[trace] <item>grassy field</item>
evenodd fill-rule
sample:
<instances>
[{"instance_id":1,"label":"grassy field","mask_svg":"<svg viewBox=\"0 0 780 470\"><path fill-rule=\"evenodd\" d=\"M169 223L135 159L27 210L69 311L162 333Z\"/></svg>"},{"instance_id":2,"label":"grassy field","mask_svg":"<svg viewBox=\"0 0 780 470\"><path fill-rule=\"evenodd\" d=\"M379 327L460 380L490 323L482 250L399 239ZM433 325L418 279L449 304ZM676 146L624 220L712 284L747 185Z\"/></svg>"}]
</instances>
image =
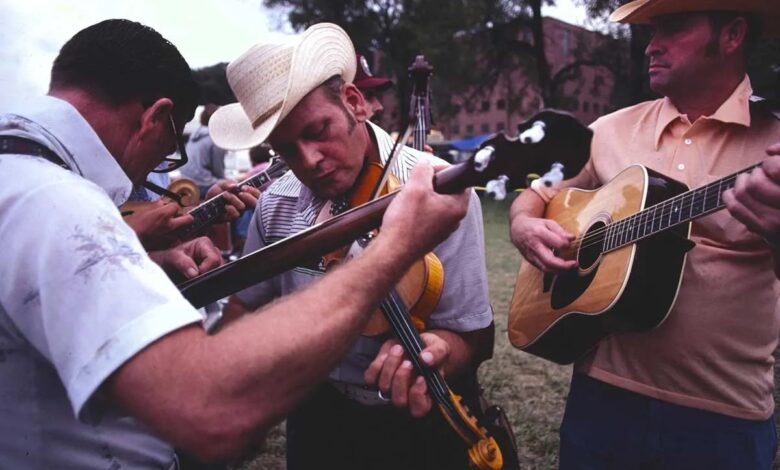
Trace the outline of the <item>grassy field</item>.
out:
<instances>
[{"instance_id":1,"label":"grassy field","mask_svg":"<svg viewBox=\"0 0 780 470\"><path fill-rule=\"evenodd\" d=\"M509 241L507 215L511 201L498 202L485 200L483 204L487 266L491 298L496 317L496 341L494 358L482 365L479 372L480 380L491 402L502 405L506 410L514 428L520 450L521 463L524 469L549 469L557 467L558 440L558 429L563 410L570 377L570 367L558 366L516 350L509 344L506 333L507 315L520 258L518 252ZM255 458L234 467L241 470L284 469L284 427L279 425L270 435L263 450Z\"/></svg>"}]
</instances>

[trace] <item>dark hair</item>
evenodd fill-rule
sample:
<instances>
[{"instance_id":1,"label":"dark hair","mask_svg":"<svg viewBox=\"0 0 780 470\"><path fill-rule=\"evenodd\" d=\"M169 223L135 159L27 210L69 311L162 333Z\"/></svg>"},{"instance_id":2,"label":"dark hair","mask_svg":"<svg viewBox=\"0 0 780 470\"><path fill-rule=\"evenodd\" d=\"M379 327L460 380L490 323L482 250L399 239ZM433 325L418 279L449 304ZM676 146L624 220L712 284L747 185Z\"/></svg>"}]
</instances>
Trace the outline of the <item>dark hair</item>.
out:
<instances>
[{"instance_id":1,"label":"dark hair","mask_svg":"<svg viewBox=\"0 0 780 470\"><path fill-rule=\"evenodd\" d=\"M253 147L249 150L249 154L250 160L253 165L257 165L270 160L273 155L272 150L270 145L263 143Z\"/></svg>"},{"instance_id":2,"label":"dark hair","mask_svg":"<svg viewBox=\"0 0 780 470\"><path fill-rule=\"evenodd\" d=\"M718 49L718 38L724 26L738 17L743 17L747 23L747 30L743 48L746 58L755 48L763 33L761 20L756 14L733 11L714 11L706 13L711 26L712 32L712 41L708 48L708 53L715 54Z\"/></svg>"},{"instance_id":3,"label":"dark hair","mask_svg":"<svg viewBox=\"0 0 780 470\"><path fill-rule=\"evenodd\" d=\"M204 126L208 126L209 121L214 112L220 107L214 103L210 103L205 105L203 110L200 116L200 123Z\"/></svg>"},{"instance_id":4,"label":"dark hair","mask_svg":"<svg viewBox=\"0 0 780 470\"><path fill-rule=\"evenodd\" d=\"M170 98L174 104L174 116L181 121L188 121L193 115L197 103L199 91L189 66L176 47L153 29L139 23L122 19L110 19L90 26L80 31L64 44L52 66L50 90L73 88L85 90L97 99L112 104L122 104L136 99L147 105L162 97Z\"/></svg>"}]
</instances>

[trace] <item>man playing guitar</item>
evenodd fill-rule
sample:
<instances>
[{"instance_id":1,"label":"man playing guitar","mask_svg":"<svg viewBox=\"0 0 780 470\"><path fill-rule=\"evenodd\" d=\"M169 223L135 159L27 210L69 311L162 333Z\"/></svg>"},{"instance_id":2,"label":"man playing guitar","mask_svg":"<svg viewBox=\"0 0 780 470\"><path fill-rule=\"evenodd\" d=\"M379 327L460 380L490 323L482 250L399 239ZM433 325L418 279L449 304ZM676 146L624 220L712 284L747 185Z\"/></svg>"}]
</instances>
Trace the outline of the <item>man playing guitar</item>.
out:
<instances>
[{"instance_id":1,"label":"man playing guitar","mask_svg":"<svg viewBox=\"0 0 780 470\"><path fill-rule=\"evenodd\" d=\"M689 252L678 295L667 320L651 332L612 334L576 363L561 433L560 468L770 468L777 440L774 421L772 357L780 331L780 149L780 123L766 105L750 103L752 89L746 73L746 55L762 34L774 33L779 10L777 2L718 0L687 2L659 0L635 0L613 12L613 21L650 24L654 34L648 47L650 87L664 98L624 109L595 121L591 159L579 176L563 182L562 187L597 188L637 162L695 188L761 161L758 168L737 178L734 188L722 194L727 209L693 221L691 238L697 245ZM558 251L568 246L575 238L554 221L540 218L556 189L537 187L520 195L511 210L511 237L527 262L550 274L572 269L579 263L558 256Z\"/></svg>"}]
</instances>

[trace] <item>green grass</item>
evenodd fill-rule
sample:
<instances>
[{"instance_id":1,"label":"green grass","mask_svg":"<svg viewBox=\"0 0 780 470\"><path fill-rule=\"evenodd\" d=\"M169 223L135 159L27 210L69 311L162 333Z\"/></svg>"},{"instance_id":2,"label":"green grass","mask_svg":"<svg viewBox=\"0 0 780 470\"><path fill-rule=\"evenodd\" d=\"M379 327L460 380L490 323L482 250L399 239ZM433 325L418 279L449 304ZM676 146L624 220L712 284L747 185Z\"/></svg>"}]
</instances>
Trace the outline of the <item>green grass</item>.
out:
<instances>
[{"instance_id":1,"label":"green grass","mask_svg":"<svg viewBox=\"0 0 780 470\"><path fill-rule=\"evenodd\" d=\"M483 200L487 268L491 299L495 311L496 335L494 358L482 365L479 372L480 380L491 403L503 405L510 419L519 445L521 466L525 469L548 469L557 467L558 443L558 431L570 379L570 367L562 367L527 354L513 348L507 339L507 314L521 257L509 240L508 213L512 201L498 201ZM284 469L284 426L278 426L269 435L264 447L257 456L233 467L241 470Z\"/></svg>"}]
</instances>

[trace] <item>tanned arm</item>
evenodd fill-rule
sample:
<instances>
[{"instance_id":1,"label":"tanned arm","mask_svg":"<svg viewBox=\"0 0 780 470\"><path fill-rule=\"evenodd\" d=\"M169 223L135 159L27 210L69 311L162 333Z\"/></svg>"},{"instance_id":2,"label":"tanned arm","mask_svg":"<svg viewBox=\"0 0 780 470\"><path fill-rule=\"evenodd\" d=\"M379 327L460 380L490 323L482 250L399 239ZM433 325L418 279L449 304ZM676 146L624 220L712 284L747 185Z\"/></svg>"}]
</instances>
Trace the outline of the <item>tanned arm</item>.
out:
<instances>
[{"instance_id":1,"label":"tanned arm","mask_svg":"<svg viewBox=\"0 0 780 470\"><path fill-rule=\"evenodd\" d=\"M383 220L383 229L364 254L301 291L272 303L256 314L244 316L229 324L217 335L207 336L198 325L183 328L158 340L125 364L107 384L109 396L133 415L142 420L162 437L205 460L217 460L235 457L258 442L269 428L280 421L327 373L348 350L380 300L413 263L455 229L458 221L466 212L468 195L444 196L432 193L432 167L424 166L415 169L409 182L390 206ZM423 213L436 213L438 217L413 217Z\"/></svg>"}]
</instances>

